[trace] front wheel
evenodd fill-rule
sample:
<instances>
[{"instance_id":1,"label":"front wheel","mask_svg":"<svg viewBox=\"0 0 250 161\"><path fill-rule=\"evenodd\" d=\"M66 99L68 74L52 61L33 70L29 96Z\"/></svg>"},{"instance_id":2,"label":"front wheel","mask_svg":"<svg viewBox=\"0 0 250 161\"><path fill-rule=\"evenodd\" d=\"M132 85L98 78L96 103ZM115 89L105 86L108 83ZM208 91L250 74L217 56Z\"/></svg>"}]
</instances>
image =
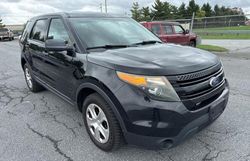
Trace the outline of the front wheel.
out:
<instances>
[{"instance_id":1,"label":"front wheel","mask_svg":"<svg viewBox=\"0 0 250 161\"><path fill-rule=\"evenodd\" d=\"M190 46L192 47L196 47L196 41L192 40L190 42Z\"/></svg>"},{"instance_id":2,"label":"front wheel","mask_svg":"<svg viewBox=\"0 0 250 161\"><path fill-rule=\"evenodd\" d=\"M122 132L119 124L111 108L107 102L99 95L99 94L96 93L89 95L86 99L83 104L83 110L82 108L83 113L84 123L88 133L91 139L96 146L105 151L113 151L119 148L122 143Z\"/></svg>"}]
</instances>

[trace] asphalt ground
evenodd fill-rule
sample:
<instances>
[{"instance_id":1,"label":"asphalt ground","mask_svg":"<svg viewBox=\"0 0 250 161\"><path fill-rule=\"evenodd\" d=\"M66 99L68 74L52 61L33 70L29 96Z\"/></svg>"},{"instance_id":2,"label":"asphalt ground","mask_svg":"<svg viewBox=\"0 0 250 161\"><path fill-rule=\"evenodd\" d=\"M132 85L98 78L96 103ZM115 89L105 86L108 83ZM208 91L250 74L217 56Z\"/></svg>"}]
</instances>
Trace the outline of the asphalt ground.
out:
<instances>
[{"instance_id":1,"label":"asphalt ground","mask_svg":"<svg viewBox=\"0 0 250 161\"><path fill-rule=\"evenodd\" d=\"M214 40L208 39L204 39L203 41L202 39L202 44L213 45L220 46L225 48L229 50L229 52L227 53L234 55L239 55L246 56L250 57L250 40L238 40L222 39Z\"/></svg>"},{"instance_id":2,"label":"asphalt ground","mask_svg":"<svg viewBox=\"0 0 250 161\"><path fill-rule=\"evenodd\" d=\"M215 160L222 161L250 161L250 77L250 59L243 57L232 57L227 54L220 56L223 63L225 72L230 84L231 90L229 102L227 107L223 114L211 125L191 138L187 140L177 147L167 150L149 150L128 146L123 146L120 150L110 153L106 153L96 148L89 138L83 124L82 116L76 107L72 106L54 94L47 90L36 94L29 92L25 82L23 73L20 63L20 50L17 40L9 42L0 42L0 161L80 161L84 160L103 161L122 161L126 160L147 161L165 160L174 161L211 161Z\"/></svg>"}]
</instances>

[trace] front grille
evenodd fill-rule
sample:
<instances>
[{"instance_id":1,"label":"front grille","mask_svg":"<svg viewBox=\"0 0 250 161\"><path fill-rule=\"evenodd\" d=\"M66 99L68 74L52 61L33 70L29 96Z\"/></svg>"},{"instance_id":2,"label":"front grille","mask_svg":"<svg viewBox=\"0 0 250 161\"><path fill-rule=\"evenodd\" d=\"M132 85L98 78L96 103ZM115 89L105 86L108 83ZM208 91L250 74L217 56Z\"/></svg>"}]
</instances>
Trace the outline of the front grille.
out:
<instances>
[{"instance_id":1,"label":"front grille","mask_svg":"<svg viewBox=\"0 0 250 161\"><path fill-rule=\"evenodd\" d=\"M187 74L183 75L171 76L167 76L168 79L176 91L182 101L187 108L192 111L199 109L210 103L216 99L221 94L225 87L225 81L223 69L221 68L221 64L217 65L202 71ZM219 80L215 86L210 86L210 82L213 77L215 77Z\"/></svg>"}]
</instances>

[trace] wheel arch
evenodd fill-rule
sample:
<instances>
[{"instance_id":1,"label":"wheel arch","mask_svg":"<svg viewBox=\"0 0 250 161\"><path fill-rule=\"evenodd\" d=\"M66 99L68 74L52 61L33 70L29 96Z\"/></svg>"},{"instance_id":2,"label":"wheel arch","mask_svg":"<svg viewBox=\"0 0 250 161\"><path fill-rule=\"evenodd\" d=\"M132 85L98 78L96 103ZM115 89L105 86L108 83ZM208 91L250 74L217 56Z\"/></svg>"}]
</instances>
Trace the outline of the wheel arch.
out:
<instances>
[{"instance_id":1,"label":"wheel arch","mask_svg":"<svg viewBox=\"0 0 250 161\"><path fill-rule=\"evenodd\" d=\"M103 83L97 79L92 77L88 77L84 79L87 80L79 86L76 93L76 101L78 109L82 112L82 105L84 101L87 97L88 96L93 93L97 93L104 98L104 99L111 107L119 123L122 130L122 131L126 130L123 118L124 117L126 117L125 111L122 108L122 106L116 97L108 87ZM121 117L122 114L123 117Z\"/></svg>"},{"instance_id":2,"label":"wheel arch","mask_svg":"<svg viewBox=\"0 0 250 161\"><path fill-rule=\"evenodd\" d=\"M22 57L21 59L21 63L22 69L24 69L24 65L28 62L25 60L26 59Z\"/></svg>"}]
</instances>

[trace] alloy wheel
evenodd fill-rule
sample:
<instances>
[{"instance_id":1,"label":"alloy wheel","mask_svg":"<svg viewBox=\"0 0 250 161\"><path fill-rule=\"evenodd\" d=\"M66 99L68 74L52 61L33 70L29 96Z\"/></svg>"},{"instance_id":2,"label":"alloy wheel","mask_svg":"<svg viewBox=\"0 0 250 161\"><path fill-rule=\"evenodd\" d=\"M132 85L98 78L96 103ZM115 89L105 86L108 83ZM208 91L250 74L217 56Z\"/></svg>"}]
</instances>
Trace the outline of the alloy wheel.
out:
<instances>
[{"instance_id":1,"label":"alloy wheel","mask_svg":"<svg viewBox=\"0 0 250 161\"><path fill-rule=\"evenodd\" d=\"M29 88L32 88L33 84L32 83L32 78L28 68L26 68L25 71L26 82L27 82Z\"/></svg>"},{"instance_id":2,"label":"alloy wheel","mask_svg":"<svg viewBox=\"0 0 250 161\"><path fill-rule=\"evenodd\" d=\"M86 118L88 127L91 133L95 140L103 144L107 142L109 138L110 132L110 130L106 115L105 114L101 108L98 105L94 104L89 104L86 111Z\"/></svg>"}]
</instances>

